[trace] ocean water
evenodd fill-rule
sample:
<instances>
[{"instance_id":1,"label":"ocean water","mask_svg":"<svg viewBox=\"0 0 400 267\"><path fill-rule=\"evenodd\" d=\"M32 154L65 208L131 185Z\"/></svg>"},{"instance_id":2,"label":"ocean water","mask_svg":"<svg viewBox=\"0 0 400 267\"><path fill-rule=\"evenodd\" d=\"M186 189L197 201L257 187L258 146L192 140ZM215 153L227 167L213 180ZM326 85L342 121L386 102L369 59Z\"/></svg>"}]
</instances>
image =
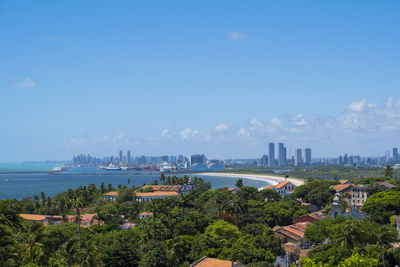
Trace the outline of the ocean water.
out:
<instances>
[{"instance_id":1,"label":"ocean water","mask_svg":"<svg viewBox=\"0 0 400 267\"><path fill-rule=\"evenodd\" d=\"M116 188L119 184L128 185L128 177L130 180L130 185L140 186L144 183L149 184L160 177L160 173L156 172L120 171L107 171L94 168L72 168L63 172L54 174L40 173L15 173L9 174L0 172L0 199L10 198L21 199L25 197L31 197L35 195L40 195L42 190L49 196L53 196L60 192L64 191L70 188L75 189L82 185L88 185L93 183L99 186L103 181L106 185L111 184ZM235 185L237 178L230 177L204 176L203 179L207 182L211 182L212 188L231 187ZM259 188L271 185L268 181L249 179L243 179L244 185ZM195 173L188 176L195 177ZM52 166L51 170L58 166ZM33 171L29 169L25 171ZM184 175L176 175L181 177Z\"/></svg>"},{"instance_id":2,"label":"ocean water","mask_svg":"<svg viewBox=\"0 0 400 267\"><path fill-rule=\"evenodd\" d=\"M52 171L55 167L59 167L60 165L61 164L39 163L0 163L0 173L5 172L45 172Z\"/></svg>"}]
</instances>

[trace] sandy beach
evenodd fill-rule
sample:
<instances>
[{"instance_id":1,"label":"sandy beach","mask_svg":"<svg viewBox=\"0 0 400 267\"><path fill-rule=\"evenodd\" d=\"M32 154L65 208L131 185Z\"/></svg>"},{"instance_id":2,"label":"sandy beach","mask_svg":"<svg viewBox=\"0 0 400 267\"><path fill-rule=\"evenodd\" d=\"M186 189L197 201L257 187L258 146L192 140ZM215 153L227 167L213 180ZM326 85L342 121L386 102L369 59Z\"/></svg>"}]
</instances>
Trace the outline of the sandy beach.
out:
<instances>
[{"instance_id":1,"label":"sandy beach","mask_svg":"<svg viewBox=\"0 0 400 267\"><path fill-rule=\"evenodd\" d=\"M209 172L205 173L200 173L197 175L202 176L214 176L229 177L244 178L248 179L267 180L272 184L275 185L281 182L285 181L285 177L261 174L247 174L229 173ZM292 183L297 186L304 184L304 181L300 179L294 178L287 178L286 181L290 181Z\"/></svg>"}]
</instances>

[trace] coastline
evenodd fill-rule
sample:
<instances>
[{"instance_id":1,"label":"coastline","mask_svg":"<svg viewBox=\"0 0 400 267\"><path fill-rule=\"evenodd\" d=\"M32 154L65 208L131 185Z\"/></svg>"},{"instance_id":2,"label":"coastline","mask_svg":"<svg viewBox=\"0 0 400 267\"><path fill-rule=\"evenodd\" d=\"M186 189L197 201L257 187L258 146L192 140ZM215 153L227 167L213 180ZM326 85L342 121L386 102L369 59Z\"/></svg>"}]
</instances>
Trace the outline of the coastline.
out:
<instances>
[{"instance_id":1,"label":"coastline","mask_svg":"<svg viewBox=\"0 0 400 267\"><path fill-rule=\"evenodd\" d=\"M285 181L285 177L281 176L277 176L262 174L248 174L230 173L210 172L206 172L202 173L198 173L197 175L202 176L229 177L233 177L249 179L254 179L267 181L274 185L275 185L281 182ZM297 178L287 178L286 181L288 181L292 183L297 186L302 185L304 184L304 180Z\"/></svg>"}]
</instances>

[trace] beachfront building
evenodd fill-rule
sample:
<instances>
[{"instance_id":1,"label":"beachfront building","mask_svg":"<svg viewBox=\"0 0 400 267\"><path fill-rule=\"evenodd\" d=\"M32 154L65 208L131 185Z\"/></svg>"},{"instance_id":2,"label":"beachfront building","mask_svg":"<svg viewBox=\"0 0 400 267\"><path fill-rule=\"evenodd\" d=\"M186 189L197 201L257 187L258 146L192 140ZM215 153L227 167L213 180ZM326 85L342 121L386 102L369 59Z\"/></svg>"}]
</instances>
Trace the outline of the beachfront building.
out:
<instances>
[{"instance_id":1,"label":"beachfront building","mask_svg":"<svg viewBox=\"0 0 400 267\"><path fill-rule=\"evenodd\" d=\"M285 181L286 182L282 182L277 185L271 185L267 187L263 188L266 189L271 189L276 191L282 196L288 195L293 193L293 192L296 187L293 183Z\"/></svg>"},{"instance_id":2,"label":"beachfront building","mask_svg":"<svg viewBox=\"0 0 400 267\"><path fill-rule=\"evenodd\" d=\"M116 199L119 195L119 193L115 191L110 192L106 193L103 196L104 200L108 200L115 201Z\"/></svg>"}]
</instances>

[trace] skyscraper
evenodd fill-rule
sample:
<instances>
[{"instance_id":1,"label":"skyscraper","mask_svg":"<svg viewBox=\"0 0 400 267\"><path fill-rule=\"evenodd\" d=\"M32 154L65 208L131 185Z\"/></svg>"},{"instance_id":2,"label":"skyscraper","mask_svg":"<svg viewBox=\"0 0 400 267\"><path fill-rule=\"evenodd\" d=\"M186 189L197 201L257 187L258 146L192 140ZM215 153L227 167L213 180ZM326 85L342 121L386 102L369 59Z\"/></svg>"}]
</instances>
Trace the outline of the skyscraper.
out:
<instances>
[{"instance_id":1,"label":"skyscraper","mask_svg":"<svg viewBox=\"0 0 400 267\"><path fill-rule=\"evenodd\" d=\"M285 166L286 164L287 159L286 158L286 148L285 148L283 143L278 143L278 165L281 166Z\"/></svg>"},{"instance_id":2,"label":"skyscraper","mask_svg":"<svg viewBox=\"0 0 400 267\"><path fill-rule=\"evenodd\" d=\"M123 152L121 149L119 152L119 162L122 163L123 159Z\"/></svg>"},{"instance_id":3,"label":"skyscraper","mask_svg":"<svg viewBox=\"0 0 400 267\"><path fill-rule=\"evenodd\" d=\"M203 154L194 154L196 155L191 155L191 165L198 163L199 164L206 164L207 160L206 156Z\"/></svg>"},{"instance_id":4,"label":"skyscraper","mask_svg":"<svg viewBox=\"0 0 400 267\"><path fill-rule=\"evenodd\" d=\"M268 154L269 162L268 166L271 167L275 166L275 147L274 143L269 143L268 145L268 149L269 153Z\"/></svg>"},{"instance_id":5,"label":"skyscraper","mask_svg":"<svg viewBox=\"0 0 400 267\"><path fill-rule=\"evenodd\" d=\"M302 149L297 149L295 150L295 154L294 156L295 160L294 164L295 166L299 166L302 165L303 161L302 156Z\"/></svg>"},{"instance_id":6,"label":"skyscraper","mask_svg":"<svg viewBox=\"0 0 400 267\"><path fill-rule=\"evenodd\" d=\"M398 148L393 148L393 161L396 162L399 160Z\"/></svg>"},{"instance_id":7,"label":"skyscraper","mask_svg":"<svg viewBox=\"0 0 400 267\"><path fill-rule=\"evenodd\" d=\"M305 164L307 165L311 165L311 149L309 148L305 148L304 151L304 155L303 159Z\"/></svg>"},{"instance_id":8,"label":"skyscraper","mask_svg":"<svg viewBox=\"0 0 400 267\"><path fill-rule=\"evenodd\" d=\"M131 153L129 149L127 152L127 163L130 164L131 162Z\"/></svg>"}]
</instances>

